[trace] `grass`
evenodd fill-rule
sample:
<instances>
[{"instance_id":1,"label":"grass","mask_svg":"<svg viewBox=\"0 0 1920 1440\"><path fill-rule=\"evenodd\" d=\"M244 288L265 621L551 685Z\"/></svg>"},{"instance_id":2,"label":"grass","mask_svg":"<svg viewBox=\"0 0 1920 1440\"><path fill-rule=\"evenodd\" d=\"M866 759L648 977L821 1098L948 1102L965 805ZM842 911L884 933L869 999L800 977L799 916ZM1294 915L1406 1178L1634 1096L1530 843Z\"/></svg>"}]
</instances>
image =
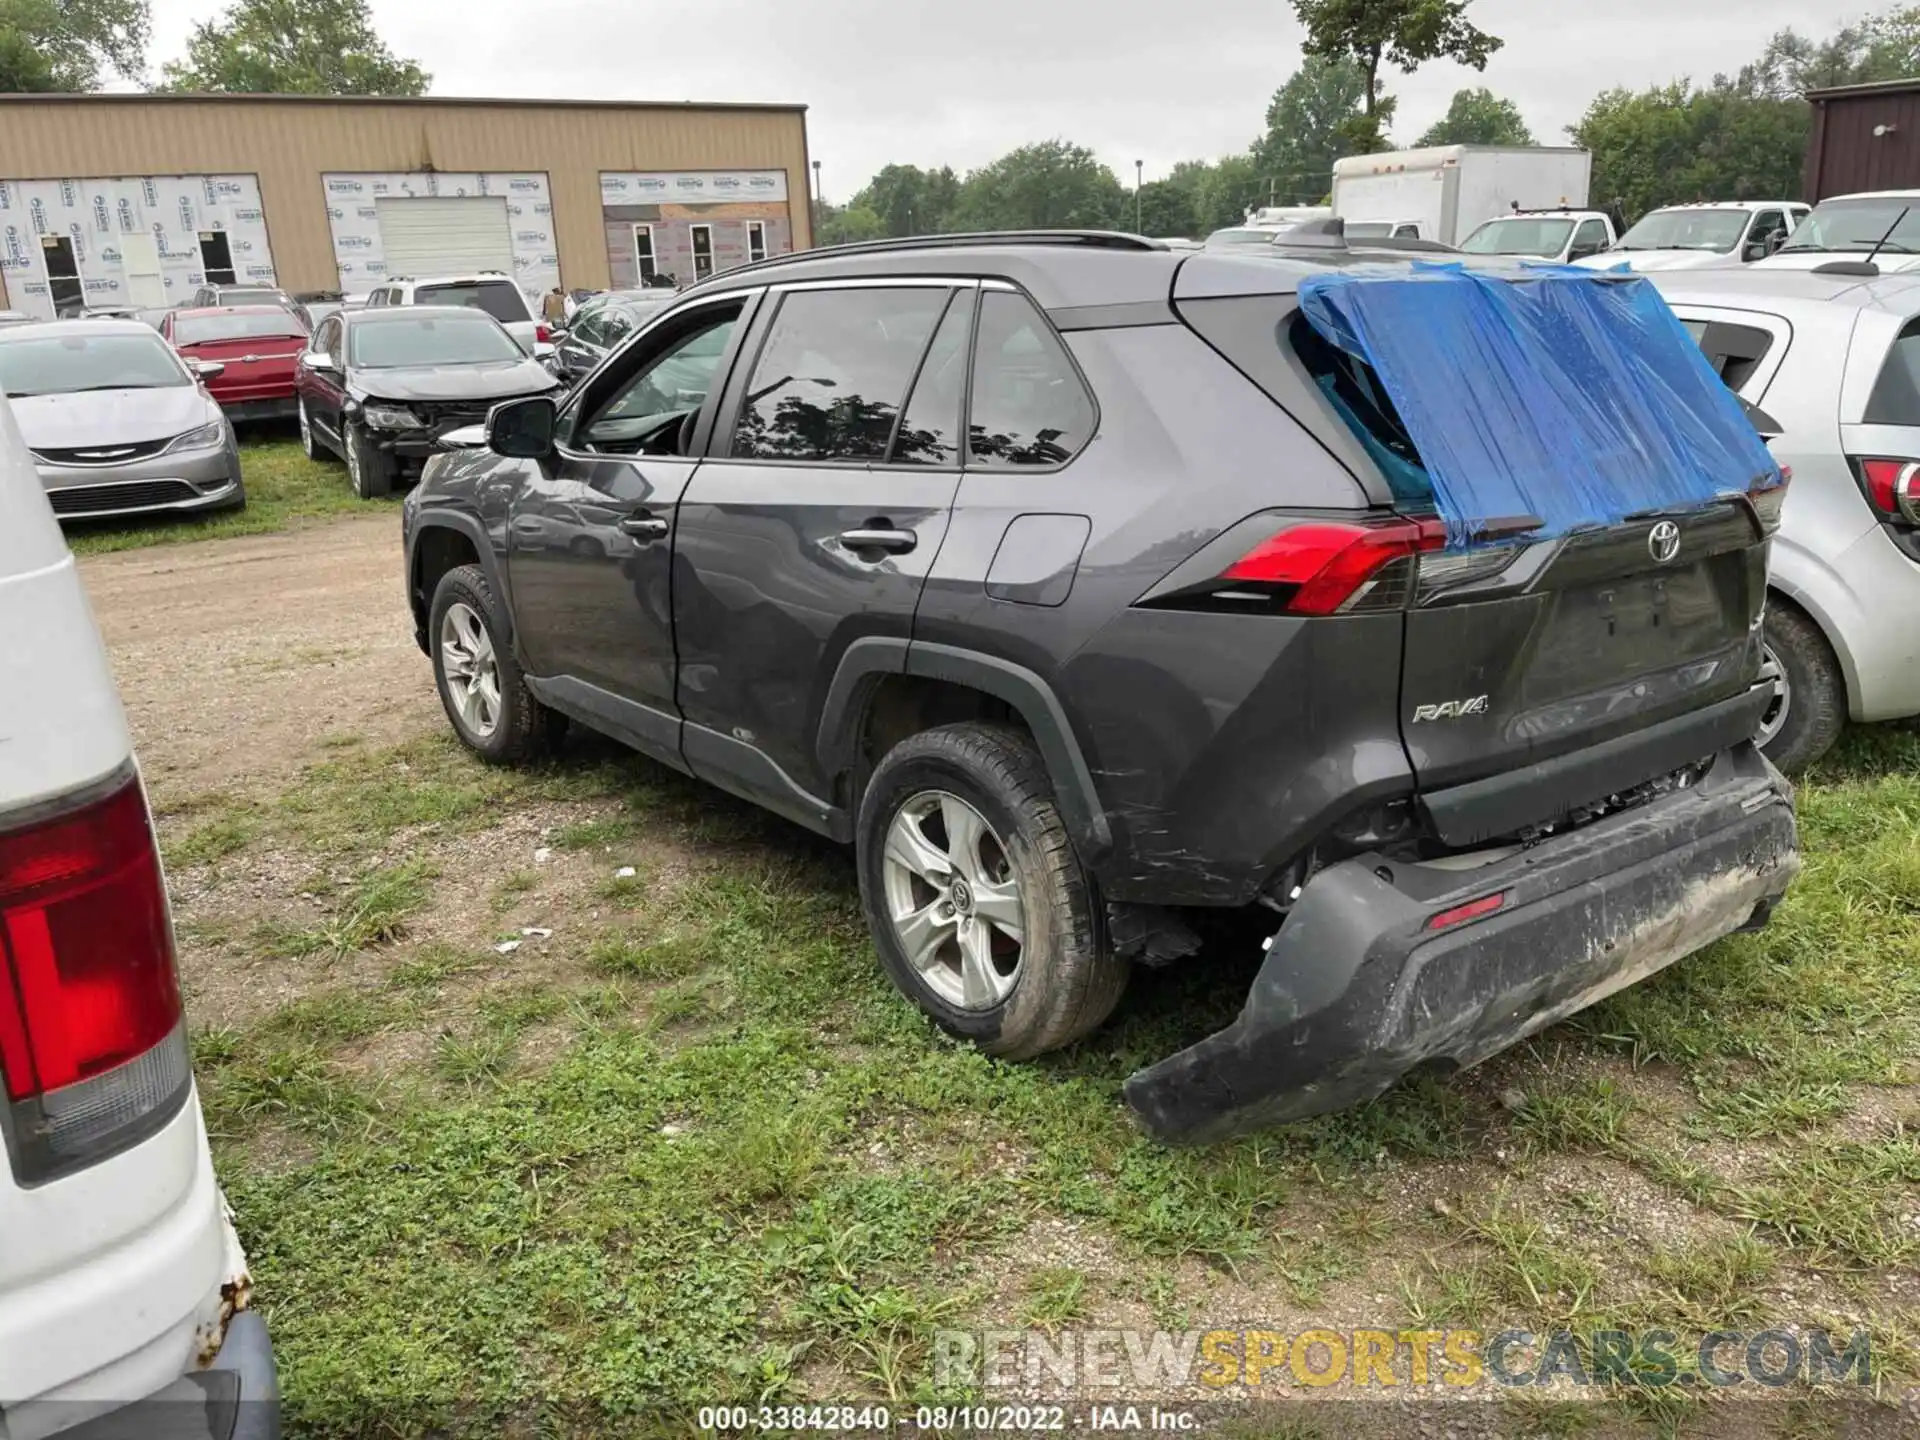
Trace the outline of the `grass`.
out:
<instances>
[{"instance_id":1,"label":"grass","mask_svg":"<svg viewBox=\"0 0 1920 1440\"><path fill-rule=\"evenodd\" d=\"M203 517L158 517L129 522L74 523L66 529L70 548L80 556L211 539L278 532L316 521L393 510L398 499L366 501L354 496L341 464L307 461L297 442L273 430L255 427L241 431L240 455L247 502L244 510Z\"/></svg>"},{"instance_id":2,"label":"grass","mask_svg":"<svg viewBox=\"0 0 1920 1440\"><path fill-rule=\"evenodd\" d=\"M1232 1018L1253 968L1235 956L1140 975L1114 1022L1073 1051L1006 1065L939 1036L878 975L845 855L643 763L578 757L519 773L482 768L439 740L338 752L250 814L252 825L346 882L324 896L325 914L245 937L263 968L299 955L344 959L260 1022L195 1037L203 1094L300 1434L497 1432L533 1397L555 1396L554 1433L687 1428L692 1405L867 1398L904 1406L939 1397L928 1357L941 1328L1231 1327L1265 1315L1340 1328L1761 1328L1775 1324L1867 1325L1896 1386L1920 1363L1898 1294L1920 1256L1920 1137L1887 1114L1912 1110L1920 1042L1920 870L1909 864L1920 807L1920 735L1859 734L1800 791L1808 869L1768 932L1728 940L1464 1077L1415 1079L1362 1108L1203 1150L1167 1150L1145 1141L1117 1100L1126 1073ZM590 800L596 816L558 832L550 867L506 872L482 888L477 935L460 943L435 932L434 867L518 808ZM1662 1393L1566 1408L1558 1391L1511 1409L1519 1433L1576 1434L1613 1422L1686 1430L1700 1403ZM499 961L483 939L537 885L544 905L572 908L555 943ZM209 803L181 822L206 853L233 810ZM607 890L608 849L662 883ZM1080 1236L1086 1254L1035 1253L1038 1235Z\"/></svg>"}]
</instances>

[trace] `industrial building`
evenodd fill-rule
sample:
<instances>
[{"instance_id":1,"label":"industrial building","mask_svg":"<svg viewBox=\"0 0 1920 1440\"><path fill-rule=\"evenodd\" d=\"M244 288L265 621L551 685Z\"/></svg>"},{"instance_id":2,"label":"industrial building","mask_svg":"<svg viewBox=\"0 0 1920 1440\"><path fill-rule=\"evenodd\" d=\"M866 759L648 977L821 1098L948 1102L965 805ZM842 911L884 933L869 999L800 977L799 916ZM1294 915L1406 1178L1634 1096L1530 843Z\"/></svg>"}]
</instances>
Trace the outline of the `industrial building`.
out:
<instances>
[{"instance_id":1,"label":"industrial building","mask_svg":"<svg viewBox=\"0 0 1920 1440\"><path fill-rule=\"evenodd\" d=\"M291 291L363 292L390 276L493 269L511 274L533 304L549 288L624 288L668 275L683 284L743 262L812 245L805 106L296 96L91 95L0 95L0 305L48 318L80 306L163 307L178 303L203 283L272 283Z\"/></svg>"},{"instance_id":2,"label":"industrial building","mask_svg":"<svg viewBox=\"0 0 1920 1440\"><path fill-rule=\"evenodd\" d=\"M1804 199L1814 203L1833 195L1880 190L1920 188L1920 78L1811 90L1806 97L1812 108L1812 125L1804 173Z\"/></svg>"}]
</instances>

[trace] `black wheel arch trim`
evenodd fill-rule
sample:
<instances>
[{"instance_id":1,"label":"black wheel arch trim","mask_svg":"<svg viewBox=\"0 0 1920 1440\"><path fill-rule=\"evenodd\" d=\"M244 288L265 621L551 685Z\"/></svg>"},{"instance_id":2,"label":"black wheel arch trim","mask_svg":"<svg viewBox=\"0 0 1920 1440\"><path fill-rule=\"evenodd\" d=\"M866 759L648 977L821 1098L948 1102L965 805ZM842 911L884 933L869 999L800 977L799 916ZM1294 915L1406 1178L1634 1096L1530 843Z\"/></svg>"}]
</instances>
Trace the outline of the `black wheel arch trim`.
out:
<instances>
[{"instance_id":1,"label":"black wheel arch trim","mask_svg":"<svg viewBox=\"0 0 1920 1440\"><path fill-rule=\"evenodd\" d=\"M1088 765L1061 702L1046 681L1032 670L999 658L951 646L886 637L866 637L852 643L843 654L822 710L817 748L825 775L839 776L853 770L859 759L858 731L854 723L876 683L887 674L903 674L964 685L1003 700L1021 716L1035 740L1052 781L1063 820L1086 862L1100 859L1111 849L1114 840Z\"/></svg>"},{"instance_id":2,"label":"black wheel arch trim","mask_svg":"<svg viewBox=\"0 0 1920 1440\"><path fill-rule=\"evenodd\" d=\"M510 591L497 556L480 521L474 516L455 510L424 510L416 516L407 547L406 570L409 605L412 609L421 540L433 529L452 530L462 535L472 545L500 612L495 618L503 633L502 638L510 645L514 643L515 627ZM419 626L424 650L426 646L425 633L433 601L432 593L422 593Z\"/></svg>"}]
</instances>

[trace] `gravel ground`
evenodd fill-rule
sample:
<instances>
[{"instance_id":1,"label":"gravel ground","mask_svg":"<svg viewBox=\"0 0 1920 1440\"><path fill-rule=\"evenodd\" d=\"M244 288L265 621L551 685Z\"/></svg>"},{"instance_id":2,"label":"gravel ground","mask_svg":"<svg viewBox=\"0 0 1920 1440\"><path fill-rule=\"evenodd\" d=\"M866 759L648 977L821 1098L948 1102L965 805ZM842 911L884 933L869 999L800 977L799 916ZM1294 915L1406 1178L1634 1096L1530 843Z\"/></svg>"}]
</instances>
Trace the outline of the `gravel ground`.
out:
<instances>
[{"instance_id":1,"label":"gravel ground","mask_svg":"<svg viewBox=\"0 0 1920 1440\"><path fill-rule=\"evenodd\" d=\"M396 516L384 513L293 533L88 557L79 563L110 651L145 772L162 805L204 793L243 790L292 775L321 755L324 738L351 733L384 745L441 722L429 667L414 642L402 585L402 558Z\"/></svg>"}]
</instances>

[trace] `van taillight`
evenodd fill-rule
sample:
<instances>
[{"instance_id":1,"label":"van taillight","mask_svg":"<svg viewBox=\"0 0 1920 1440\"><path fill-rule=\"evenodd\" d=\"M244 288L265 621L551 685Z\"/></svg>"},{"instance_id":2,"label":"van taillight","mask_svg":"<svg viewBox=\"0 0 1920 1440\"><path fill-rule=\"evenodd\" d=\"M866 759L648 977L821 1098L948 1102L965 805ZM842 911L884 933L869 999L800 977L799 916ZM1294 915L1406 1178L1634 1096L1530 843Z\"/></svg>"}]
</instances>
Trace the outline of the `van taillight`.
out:
<instances>
[{"instance_id":1,"label":"van taillight","mask_svg":"<svg viewBox=\"0 0 1920 1440\"><path fill-rule=\"evenodd\" d=\"M0 829L0 1076L8 1109L7 1139L16 1178L23 1184L50 1179L124 1149L156 1130L178 1110L190 1087L190 1072L166 896L155 841L138 777L126 772L74 802Z\"/></svg>"},{"instance_id":2,"label":"van taillight","mask_svg":"<svg viewBox=\"0 0 1920 1440\"><path fill-rule=\"evenodd\" d=\"M1909 459L1877 458L1857 458L1854 462L1870 502L1883 520L1903 521L1908 524L1920 525L1920 463Z\"/></svg>"}]
</instances>

